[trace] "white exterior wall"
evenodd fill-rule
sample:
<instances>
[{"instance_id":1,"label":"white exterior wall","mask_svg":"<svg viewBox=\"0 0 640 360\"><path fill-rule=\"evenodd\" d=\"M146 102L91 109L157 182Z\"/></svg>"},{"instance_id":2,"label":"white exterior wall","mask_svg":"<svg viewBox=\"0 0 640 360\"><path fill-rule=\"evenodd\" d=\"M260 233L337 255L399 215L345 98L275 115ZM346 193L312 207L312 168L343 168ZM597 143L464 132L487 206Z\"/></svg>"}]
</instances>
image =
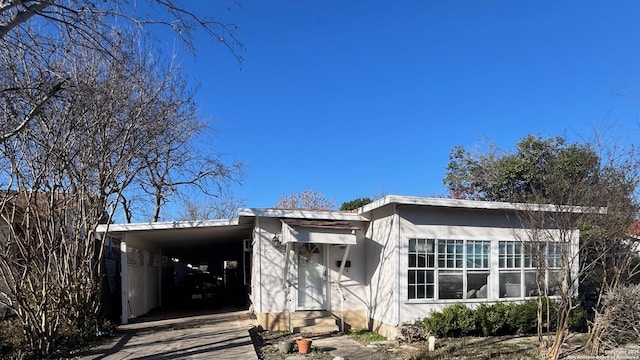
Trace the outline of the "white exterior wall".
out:
<instances>
[{"instance_id":1,"label":"white exterior wall","mask_svg":"<svg viewBox=\"0 0 640 360\"><path fill-rule=\"evenodd\" d=\"M128 318L138 317L147 313L160 305L160 273L161 269L158 260L154 265L154 258L159 256L159 248L155 247L151 247L128 236L126 239L127 245L127 301L126 308L128 312ZM132 254L139 254L138 259L132 259Z\"/></svg>"},{"instance_id":2,"label":"white exterior wall","mask_svg":"<svg viewBox=\"0 0 640 360\"><path fill-rule=\"evenodd\" d=\"M357 245L351 245L348 253L347 260L351 262L351 267L345 267L340 280L340 284L344 298L344 311L358 310L365 311L367 307L366 296L366 256L365 249L364 230L356 230ZM338 313L341 311L341 302L340 295L337 289L337 284L339 269L337 265L337 261L342 261L346 248L345 246L331 245L327 245L328 262L327 265L330 280L328 309Z\"/></svg>"},{"instance_id":3,"label":"white exterior wall","mask_svg":"<svg viewBox=\"0 0 640 360\"><path fill-rule=\"evenodd\" d=\"M254 245L254 257L258 272L257 277L253 279L258 291L253 296L255 299L254 307L258 313L282 312L287 310L288 302L286 295L286 290L282 285L285 264L284 249L276 249L272 244L272 240L275 235L281 236L281 220L274 218L259 217L256 222L256 245Z\"/></svg>"},{"instance_id":4,"label":"white exterior wall","mask_svg":"<svg viewBox=\"0 0 640 360\"><path fill-rule=\"evenodd\" d=\"M528 241L530 235L522 227L516 216L512 214L508 217L504 211L488 211L478 210L423 208L407 206L398 208L401 220L400 237L400 279L398 288L400 305L399 324L428 316L432 311L441 311L444 307L457 303L464 303L470 307L474 307L482 303L499 301L520 301L525 298L499 298L499 277L498 264L499 241ZM456 240L480 240L491 241L489 287L486 299L416 299L408 300L408 240L411 238L447 239ZM578 230L572 232L571 247L572 254L577 254L578 247ZM573 267L573 273L577 274L579 263L576 255L572 263ZM552 235L560 233L556 230L546 230ZM577 289L577 282L572 285Z\"/></svg>"},{"instance_id":5,"label":"white exterior wall","mask_svg":"<svg viewBox=\"0 0 640 360\"><path fill-rule=\"evenodd\" d=\"M287 278L291 284L289 296L282 285L286 263L285 258L285 244L278 249L273 246L272 239L276 235L281 239L282 224L280 219L260 217L256 223L256 228L254 232L255 241L253 246L254 252L254 270L252 298L256 312L260 313L287 312L289 305L294 312L297 292L297 257L293 249L296 243L289 243L292 249L289 253L289 270ZM357 245L351 245L347 259L351 261L351 267L344 270L341 279L342 290L345 298L344 310L366 310L365 273L366 260L363 230L356 230ZM336 285L339 269L336 262L342 259L347 246L327 244L323 244L326 253L327 279L326 285L327 309L336 312L341 310L340 298ZM319 231L311 231L309 237L317 240L330 241L331 236L343 237L343 234L330 234L327 230L319 229Z\"/></svg>"},{"instance_id":6,"label":"white exterior wall","mask_svg":"<svg viewBox=\"0 0 640 360\"><path fill-rule=\"evenodd\" d=\"M394 326L398 325L398 318L397 277L398 271L397 256L398 252L397 243L399 230L397 217L394 213L394 206L389 206L372 211L372 219L369 225L366 236L366 264L367 290L368 318Z\"/></svg>"}]
</instances>

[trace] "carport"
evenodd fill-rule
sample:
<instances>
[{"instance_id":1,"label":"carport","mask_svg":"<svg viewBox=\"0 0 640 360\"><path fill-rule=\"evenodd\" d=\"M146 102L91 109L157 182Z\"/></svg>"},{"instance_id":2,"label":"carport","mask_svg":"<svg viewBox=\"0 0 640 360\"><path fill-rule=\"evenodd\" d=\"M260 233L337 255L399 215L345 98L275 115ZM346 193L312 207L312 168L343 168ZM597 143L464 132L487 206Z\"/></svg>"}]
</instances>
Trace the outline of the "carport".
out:
<instances>
[{"instance_id":1,"label":"carport","mask_svg":"<svg viewBox=\"0 0 640 360\"><path fill-rule=\"evenodd\" d=\"M251 259L251 242L254 225L254 217L241 217L233 220L212 220L100 225L96 231L107 234L105 269L107 281L117 299L116 283L120 293L119 307L121 324L126 324L130 319L143 315L156 308L192 308L196 306L216 307L232 304L247 304L250 289Z\"/></svg>"}]
</instances>

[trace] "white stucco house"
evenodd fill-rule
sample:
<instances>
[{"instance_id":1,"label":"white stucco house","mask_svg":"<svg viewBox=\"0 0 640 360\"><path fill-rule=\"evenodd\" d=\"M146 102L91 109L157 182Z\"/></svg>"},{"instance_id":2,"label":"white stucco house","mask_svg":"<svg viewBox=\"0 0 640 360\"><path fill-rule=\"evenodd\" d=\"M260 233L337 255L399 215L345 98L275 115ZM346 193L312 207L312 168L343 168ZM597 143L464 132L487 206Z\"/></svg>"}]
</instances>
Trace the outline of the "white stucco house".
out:
<instances>
[{"instance_id":1,"label":"white stucco house","mask_svg":"<svg viewBox=\"0 0 640 360\"><path fill-rule=\"evenodd\" d=\"M244 293L262 327L273 330L294 330L301 314L307 319L331 315L335 327L368 327L388 337L395 337L399 325L427 316L430 312L459 301L473 307L486 302L523 300L538 295L539 289L536 274L543 283L542 291L553 296L562 286L577 289L577 282L561 277L562 255L571 257L572 273L577 274L578 230L561 240L557 229L544 229L544 236L531 233L522 223L520 213L534 209L531 205L421 197L395 196L391 195L375 201L353 212L271 209L242 209L237 219L145 224L111 224L108 229L112 243L119 247L121 319L123 323L162 305L171 279L175 281L177 260L191 256L195 264L205 264L210 272L220 271L238 284L243 285ZM542 213L556 211L557 207L550 205L535 205L535 211ZM563 207L564 211L580 212L585 210L575 207ZM535 264L543 260L547 264L541 271ZM234 264L232 277L228 264Z\"/></svg>"}]
</instances>

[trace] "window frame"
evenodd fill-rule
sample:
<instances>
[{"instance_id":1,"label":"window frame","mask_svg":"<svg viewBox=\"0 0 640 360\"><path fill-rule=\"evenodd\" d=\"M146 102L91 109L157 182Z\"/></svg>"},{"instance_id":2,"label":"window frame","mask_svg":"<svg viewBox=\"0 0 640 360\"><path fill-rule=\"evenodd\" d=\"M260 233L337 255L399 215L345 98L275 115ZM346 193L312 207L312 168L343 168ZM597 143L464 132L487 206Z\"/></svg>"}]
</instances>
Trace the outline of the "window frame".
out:
<instances>
[{"instance_id":1,"label":"window frame","mask_svg":"<svg viewBox=\"0 0 640 360\"><path fill-rule=\"evenodd\" d=\"M406 283L407 289L406 301L414 302L427 301L469 300L468 278L469 274L486 274L486 287L485 296L477 299L486 299L490 298L488 289L491 270L492 241L484 239L471 239L427 237L412 236L407 238L407 279ZM440 279L447 276L460 276L462 280L462 289L455 292L461 292L460 297L451 297L443 298L440 286L444 282ZM427 251L423 252L416 251L419 243L424 243L428 248L428 244L433 244L432 252ZM424 297L418 297L417 286L425 285ZM425 271L424 275L425 283L419 283L417 271ZM426 259L423 267L418 259L418 255L424 253ZM468 245L473 245L473 254L468 254ZM480 253L475 253L476 245L480 247ZM432 282L430 282L428 273L432 275ZM469 261L473 262L473 266L469 266ZM433 258L433 263L428 259ZM476 266L478 259L480 264ZM432 293L428 291L430 286Z\"/></svg>"}]
</instances>

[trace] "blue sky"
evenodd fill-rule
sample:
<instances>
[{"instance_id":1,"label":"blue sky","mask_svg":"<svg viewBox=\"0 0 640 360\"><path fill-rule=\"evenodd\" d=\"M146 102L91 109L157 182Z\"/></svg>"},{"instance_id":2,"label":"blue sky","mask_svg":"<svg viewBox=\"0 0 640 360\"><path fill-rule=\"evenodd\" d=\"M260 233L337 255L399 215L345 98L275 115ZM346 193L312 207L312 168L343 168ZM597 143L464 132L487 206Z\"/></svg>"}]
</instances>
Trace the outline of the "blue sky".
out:
<instances>
[{"instance_id":1,"label":"blue sky","mask_svg":"<svg viewBox=\"0 0 640 360\"><path fill-rule=\"evenodd\" d=\"M594 128L614 141L628 144L638 137L640 105L637 95L640 91L640 2L633 1L352 1L272 1L242 0L239 7L232 2L200 2L194 10L238 25L237 37L246 45L242 65L212 39L197 35L195 59L187 53L180 55L187 76L201 85L197 98L203 115L212 119L215 133L204 146L246 164L246 178L234 191L250 207L272 207L281 195L311 189L335 199L337 206L353 198L380 194L421 195L441 195L446 192L442 183L450 149L459 144L471 149L490 141L503 148L513 147L517 140L528 134L546 136L564 135L577 142L592 138Z\"/></svg>"}]
</instances>

